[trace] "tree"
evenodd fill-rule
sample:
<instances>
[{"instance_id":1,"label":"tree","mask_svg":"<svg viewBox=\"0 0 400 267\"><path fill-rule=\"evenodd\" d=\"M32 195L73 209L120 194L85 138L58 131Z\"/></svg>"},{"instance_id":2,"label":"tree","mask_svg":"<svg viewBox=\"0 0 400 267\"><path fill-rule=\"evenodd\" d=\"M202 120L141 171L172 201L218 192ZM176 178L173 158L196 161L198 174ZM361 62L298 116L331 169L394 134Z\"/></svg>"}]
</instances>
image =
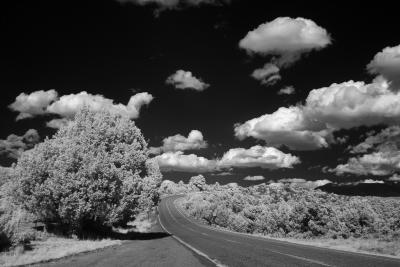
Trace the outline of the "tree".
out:
<instances>
[{"instance_id":1,"label":"tree","mask_svg":"<svg viewBox=\"0 0 400 267\"><path fill-rule=\"evenodd\" d=\"M204 191L206 186L206 181L203 175L198 175L190 178L189 182L189 186L194 190Z\"/></svg>"},{"instance_id":2,"label":"tree","mask_svg":"<svg viewBox=\"0 0 400 267\"><path fill-rule=\"evenodd\" d=\"M15 168L16 180L15 193L12 194L14 201L46 223L55 222L65 225L73 232L79 232L86 223L99 225L112 226L122 225L133 219L140 211L152 209L159 201L158 190L162 178L157 164L149 159L147 144L141 132L129 118L106 111L96 112L83 108L75 117L73 121L59 130L51 139L46 138L44 142L39 144L32 149L23 153Z\"/></svg>"}]
</instances>

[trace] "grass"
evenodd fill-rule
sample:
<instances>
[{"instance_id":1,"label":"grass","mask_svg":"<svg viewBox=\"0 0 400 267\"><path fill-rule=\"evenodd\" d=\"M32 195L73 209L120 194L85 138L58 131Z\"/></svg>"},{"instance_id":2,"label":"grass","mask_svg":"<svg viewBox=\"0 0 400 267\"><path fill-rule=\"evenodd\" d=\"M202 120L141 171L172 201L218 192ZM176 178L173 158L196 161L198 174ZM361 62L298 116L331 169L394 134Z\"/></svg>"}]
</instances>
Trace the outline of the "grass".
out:
<instances>
[{"instance_id":1,"label":"grass","mask_svg":"<svg viewBox=\"0 0 400 267\"><path fill-rule=\"evenodd\" d=\"M120 240L112 240L108 239L98 240L82 240L67 238L55 237L51 237L42 241L32 241L30 250L28 250L18 247L11 251L0 253L0 266L12 266L23 265L47 261L60 258L79 253L91 251L111 246L118 245L122 243Z\"/></svg>"},{"instance_id":2,"label":"grass","mask_svg":"<svg viewBox=\"0 0 400 267\"><path fill-rule=\"evenodd\" d=\"M369 254L385 256L389 256L397 258L400 258L400 240L381 240L373 238L359 238L337 239L304 239L282 238L273 238L275 239L299 244L310 245L340 250L352 252L365 253Z\"/></svg>"},{"instance_id":3,"label":"grass","mask_svg":"<svg viewBox=\"0 0 400 267\"><path fill-rule=\"evenodd\" d=\"M48 261L85 252L93 251L107 247L122 244L122 240L118 239L114 239L86 240L62 237L52 235L43 233L43 234L39 236L39 240L32 241L28 249L23 249L22 247L18 247L10 251L0 253L0 266L16 266ZM132 231L136 233L149 233L156 224L157 218L155 211L150 213L140 213L133 222L128 223L128 228L122 229L114 229L117 233L127 234Z\"/></svg>"}]
</instances>

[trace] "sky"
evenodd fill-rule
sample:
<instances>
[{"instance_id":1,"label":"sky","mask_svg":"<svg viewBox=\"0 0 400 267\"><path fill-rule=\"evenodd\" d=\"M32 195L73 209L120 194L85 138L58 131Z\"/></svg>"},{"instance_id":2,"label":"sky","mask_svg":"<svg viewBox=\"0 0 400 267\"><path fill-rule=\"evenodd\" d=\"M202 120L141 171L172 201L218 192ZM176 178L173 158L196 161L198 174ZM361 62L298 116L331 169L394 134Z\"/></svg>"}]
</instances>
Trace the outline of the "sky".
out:
<instances>
[{"instance_id":1,"label":"sky","mask_svg":"<svg viewBox=\"0 0 400 267\"><path fill-rule=\"evenodd\" d=\"M0 110L3 119L0 131L0 157L2 166L10 166L24 150L29 149L67 123L84 104L95 110L105 109L130 117L142 131L151 148L152 155L158 162L165 178L177 181L201 174L210 182L229 183L234 182L245 185L267 182L288 181L318 185L330 182L342 184L394 184L399 181L400 161L400 40L396 10L387 5L361 2L299 3L284 1L274 2L262 0L118 0L72 1L6 1L2 4L0 26L2 37L0 55L1 87Z\"/></svg>"}]
</instances>

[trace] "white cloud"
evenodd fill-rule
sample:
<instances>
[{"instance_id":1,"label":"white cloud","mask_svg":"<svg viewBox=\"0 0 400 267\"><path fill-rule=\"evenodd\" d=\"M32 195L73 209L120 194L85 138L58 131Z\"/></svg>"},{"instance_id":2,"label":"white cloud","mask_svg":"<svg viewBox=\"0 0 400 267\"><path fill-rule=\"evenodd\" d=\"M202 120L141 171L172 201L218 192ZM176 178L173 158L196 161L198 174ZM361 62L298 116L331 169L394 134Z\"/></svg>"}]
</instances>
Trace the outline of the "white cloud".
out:
<instances>
[{"instance_id":1,"label":"white cloud","mask_svg":"<svg viewBox=\"0 0 400 267\"><path fill-rule=\"evenodd\" d=\"M279 75L279 69L288 67L296 61L300 59L302 55L313 50L319 50L325 47L331 43L331 38L325 29L319 26L313 21L308 19L302 18L279 17L274 20L260 25L255 29L249 32L239 43L239 47L246 50L250 54L259 54L265 56L272 56L271 62L266 64L264 68L256 70L258 75L253 75L254 78L264 81L264 85L268 79L268 75L278 77ZM273 69L272 65L276 66Z\"/></svg>"},{"instance_id":2,"label":"white cloud","mask_svg":"<svg viewBox=\"0 0 400 267\"><path fill-rule=\"evenodd\" d=\"M367 184L383 184L384 182L385 181L378 180L368 179L364 179L366 180L362 181L362 183Z\"/></svg>"},{"instance_id":3,"label":"white cloud","mask_svg":"<svg viewBox=\"0 0 400 267\"><path fill-rule=\"evenodd\" d=\"M210 160L203 157L200 157L194 154L186 155L181 151L172 152L166 152L155 157L162 171L175 171L201 173L208 172L214 172L233 168L234 167L241 168L258 167L266 169L291 168L296 164L300 163L299 158L290 154L286 154L273 147L268 147L254 146L249 149L239 148L233 148L226 152L221 159L214 159Z\"/></svg>"},{"instance_id":4,"label":"white cloud","mask_svg":"<svg viewBox=\"0 0 400 267\"><path fill-rule=\"evenodd\" d=\"M400 90L400 45L393 47L386 47L380 52L376 54L372 61L368 64L367 68L370 73L375 74L380 74L391 83L391 88L395 90Z\"/></svg>"},{"instance_id":5,"label":"white cloud","mask_svg":"<svg viewBox=\"0 0 400 267\"><path fill-rule=\"evenodd\" d=\"M285 184L289 184L296 187L314 189L327 184L332 183L330 180L325 179L312 181L306 180L302 178L282 178L284 179L280 179L276 182L274 181L270 181L270 185L281 187Z\"/></svg>"},{"instance_id":6,"label":"white cloud","mask_svg":"<svg viewBox=\"0 0 400 267\"><path fill-rule=\"evenodd\" d=\"M363 82L357 82L351 81L338 84L332 84L331 86L312 90L307 97L304 111L309 118L320 122L326 124L326 127L337 129L348 129L364 125L369 126L381 124L396 124L400 122L400 93L396 93L389 90L388 85L384 80L376 79L373 83L367 84Z\"/></svg>"},{"instance_id":7,"label":"white cloud","mask_svg":"<svg viewBox=\"0 0 400 267\"><path fill-rule=\"evenodd\" d=\"M338 165L336 168L329 170L334 173L341 175L345 173L349 173L359 175L380 175L380 176L392 174L400 170L400 126L392 126L385 129L375 135L369 136L362 142L354 147L351 152L356 154L363 153L367 153L360 156L350 158L347 163Z\"/></svg>"},{"instance_id":8,"label":"white cloud","mask_svg":"<svg viewBox=\"0 0 400 267\"><path fill-rule=\"evenodd\" d=\"M160 147L151 147L150 149L153 154L158 154L162 152L176 151L197 150L205 148L208 146L206 141L204 139L203 135L200 131L196 130L192 130L187 137L179 134L165 138L163 140L163 145Z\"/></svg>"},{"instance_id":9,"label":"white cloud","mask_svg":"<svg viewBox=\"0 0 400 267\"><path fill-rule=\"evenodd\" d=\"M166 83L172 85L176 88L181 89L192 89L198 91L202 91L208 88L210 85L204 82L199 78L196 78L190 71L178 70L178 71L167 78Z\"/></svg>"},{"instance_id":10,"label":"white cloud","mask_svg":"<svg viewBox=\"0 0 400 267\"><path fill-rule=\"evenodd\" d=\"M247 176L242 180L251 181L260 181L265 179L265 177L260 175L256 175L258 176Z\"/></svg>"},{"instance_id":11,"label":"white cloud","mask_svg":"<svg viewBox=\"0 0 400 267\"><path fill-rule=\"evenodd\" d=\"M57 92L53 89L46 91L42 90L33 92L29 94L23 93L17 96L15 102L14 102L8 106L11 110L19 112L19 114L15 120L19 120L33 117L39 115L45 114L47 106L58 98Z\"/></svg>"},{"instance_id":12,"label":"white cloud","mask_svg":"<svg viewBox=\"0 0 400 267\"><path fill-rule=\"evenodd\" d=\"M57 128L66 123L66 119L71 119L82 107L86 106L95 111L98 111L104 109L111 112L127 116L132 119L135 119L139 117L139 113L142 106L147 105L153 100L153 96L146 92L139 93L132 96L131 97L127 105L119 104L115 104L113 100L98 94L96 95L91 94L84 91L77 94L71 94L58 97L58 93L54 90L45 91L41 90L29 94L21 93L9 107L13 110L21 113L17 116L17 120L47 114L56 114L62 117L61 119L55 119L47 123L48 127Z\"/></svg>"},{"instance_id":13,"label":"white cloud","mask_svg":"<svg viewBox=\"0 0 400 267\"><path fill-rule=\"evenodd\" d=\"M24 135L20 136L13 134L9 135L5 140L0 140L0 156L11 159L17 159L21 154L25 150L33 148L35 144L39 143L40 137L36 129L29 129Z\"/></svg>"},{"instance_id":14,"label":"white cloud","mask_svg":"<svg viewBox=\"0 0 400 267\"><path fill-rule=\"evenodd\" d=\"M231 1L229 0L115 0L121 3L130 3L138 5L148 5L153 4L158 6L161 10L166 9L175 9L183 7L196 6L203 5L201 4L215 5L219 5L224 3L228 3Z\"/></svg>"},{"instance_id":15,"label":"white cloud","mask_svg":"<svg viewBox=\"0 0 400 267\"><path fill-rule=\"evenodd\" d=\"M264 115L262 116L248 121L243 124L237 124L235 127L235 134L239 139L243 139L247 137L264 140L268 145L275 146L285 145L294 150L310 150L329 146L326 140L328 132L324 131L324 126L312 121L307 118L303 110L303 107L292 106L288 108L282 107L273 113Z\"/></svg>"},{"instance_id":16,"label":"white cloud","mask_svg":"<svg viewBox=\"0 0 400 267\"><path fill-rule=\"evenodd\" d=\"M352 147L351 148L350 153L355 154L366 153L378 147L382 147L382 149L385 145L386 147L395 145L396 142L400 141L400 126L392 126L384 129L380 132L374 135L370 135L362 142Z\"/></svg>"},{"instance_id":17,"label":"white cloud","mask_svg":"<svg viewBox=\"0 0 400 267\"><path fill-rule=\"evenodd\" d=\"M295 88L292 86L287 86L285 87L280 89L277 94L280 95L291 95L295 93Z\"/></svg>"},{"instance_id":18,"label":"white cloud","mask_svg":"<svg viewBox=\"0 0 400 267\"><path fill-rule=\"evenodd\" d=\"M292 168L296 164L300 163L299 158L290 154L286 154L275 148L271 147L263 147L258 145L252 147L248 149L240 148L233 148L226 152L223 156L218 162L218 166L222 168L226 168L235 167L239 168L248 167L259 167L267 169L286 168Z\"/></svg>"},{"instance_id":19,"label":"white cloud","mask_svg":"<svg viewBox=\"0 0 400 267\"><path fill-rule=\"evenodd\" d=\"M381 78L377 78L371 83L357 82L351 81L338 84L335 83L327 87L311 90L304 105L285 107L281 107L276 111L248 121L242 124L235 125L235 135L240 139L251 137L264 140L270 145L274 146L285 145L292 149L303 150L307 150L327 147L329 142L333 141L331 133L336 130L341 129L348 129L365 125L370 126L382 124L391 125L400 123L400 92L394 92L390 90L387 82Z\"/></svg>"},{"instance_id":20,"label":"white cloud","mask_svg":"<svg viewBox=\"0 0 400 267\"><path fill-rule=\"evenodd\" d=\"M200 157L194 154L185 155L180 151L176 152L167 152L162 154L155 157L162 171L172 171L187 172L202 173L207 172L211 172L216 170L216 160L209 160L203 157Z\"/></svg>"},{"instance_id":21,"label":"white cloud","mask_svg":"<svg viewBox=\"0 0 400 267\"><path fill-rule=\"evenodd\" d=\"M50 113L57 114L63 117L70 118L74 116L82 107L86 106L95 111L99 111L103 109L116 113L127 116L132 119L138 118L141 107L148 104L153 100L153 96L147 92L139 93L131 97L127 105L119 104L114 104L114 101L105 97L101 95L93 95L84 91L77 94L73 94L61 96L57 101L48 106L47 111Z\"/></svg>"},{"instance_id":22,"label":"white cloud","mask_svg":"<svg viewBox=\"0 0 400 267\"><path fill-rule=\"evenodd\" d=\"M71 120L70 119L62 118L60 119L53 119L47 122L46 125L47 127L51 128L58 129L62 127L67 125Z\"/></svg>"},{"instance_id":23,"label":"white cloud","mask_svg":"<svg viewBox=\"0 0 400 267\"><path fill-rule=\"evenodd\" d=\"M279 81L281 78L279 71L281 69L274 64L270 63L266 63L263 67L258 69L254 70L251 76L255 79L261 81L261 84L268 85L272 85Z\"/></svg>"},{"instance_id":24,"label":"white cloud","mask_svg":"<svg viewBox=\"0 0 400 267\"><path fill-rule=\"evenodd\" d=\"M389 181L396 182L400 182L400 175L398 175L397 173L393 175L387 180Z\"/></svg>"}]
</instances>

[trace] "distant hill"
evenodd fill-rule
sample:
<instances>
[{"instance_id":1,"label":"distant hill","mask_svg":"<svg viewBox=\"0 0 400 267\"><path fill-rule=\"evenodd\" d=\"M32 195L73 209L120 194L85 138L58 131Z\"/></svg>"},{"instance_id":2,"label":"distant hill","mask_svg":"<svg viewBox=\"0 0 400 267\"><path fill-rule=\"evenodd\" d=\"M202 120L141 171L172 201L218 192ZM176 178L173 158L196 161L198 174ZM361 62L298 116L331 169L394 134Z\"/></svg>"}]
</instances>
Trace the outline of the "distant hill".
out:
<instances>
[{"instance_id":1,"label":"distant hill","mask_svg":"<svg viewBox=\"0 0 400 267\"><path fill-rule=\"evenodd\" d=\"M374 184L362 183L351 185L352 184L343 185L330 183L316 188L326 192L340 194L338 195L361 196L369 196L392 197L400 197L400 183L392 183L388 182L383 184L372 183Z\"/></svg>"}]
</instances>

